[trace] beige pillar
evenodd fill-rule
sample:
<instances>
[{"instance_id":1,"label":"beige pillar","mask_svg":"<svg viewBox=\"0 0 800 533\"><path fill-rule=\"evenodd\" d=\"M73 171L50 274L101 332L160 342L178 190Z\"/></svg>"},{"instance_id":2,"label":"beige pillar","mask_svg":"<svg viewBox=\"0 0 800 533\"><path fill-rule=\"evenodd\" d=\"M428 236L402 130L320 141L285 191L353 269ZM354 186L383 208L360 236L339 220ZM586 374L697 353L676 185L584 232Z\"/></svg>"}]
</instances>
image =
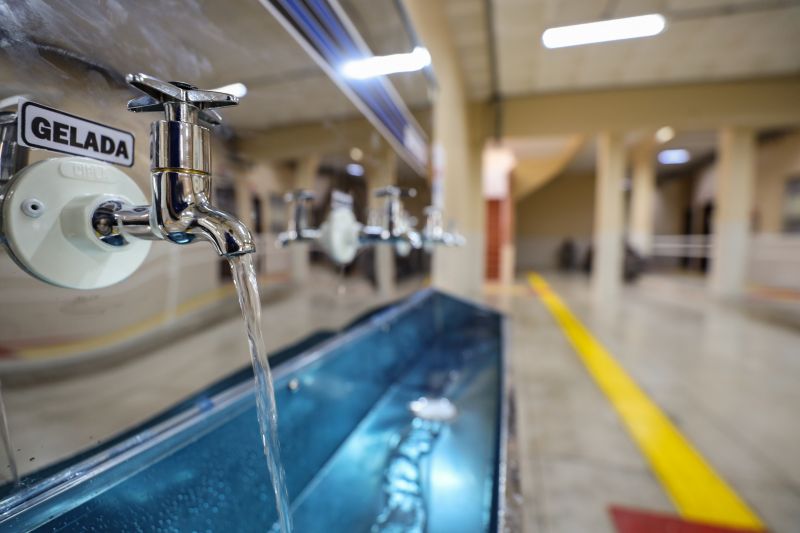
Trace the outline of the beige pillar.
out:
<instances>
[{"instance_id":1,"label":"beige pillar","mask_svg":"<svg viewBox=\"0 0 800 533\"><path fill-rule=\"evenodd\" d=\"M652 252L654 225L654 215L656 184L656 172L654 142L647 140L632 153L633 172L630 223L630 243L636 251L646 257L650 256Z\"/></svg>"},{"instance_id":2,"label":"beige pillar","mask_svg":"<svg viewBox=\"0 0 800 533\"><path fill-rule=\"evenodd\" d=\"M310 269L309 255L310 249L310 244L303 242L295 242L290 245L291 263L291 271L292 279L295 284L300 284L304 283L308 280ZM294 189L301 189L314 190L315 181L319 165L320 156L312 155L299 159L295 168L293 184Z\"/></svg>"},{"instance_id":3,"label":"beige pillar","mask_svg":"<svg viewBox=\"0 0 800 533\"><path fill-rule=\"evenodd\" d=\"M396 153L389 147L385 145L378 159L369 165L367 177L370 191L369 205L371 210L379 211L384 208L384 198L376 198L373 193L377 189L396 184L397 158ZM383 296L391 296L394 292L396 284L395 259L395 251L392 246L384 244L374 246L374 270L379 294Z\"/></svg>"},{"instance_id":4,"label":"beige pillar","mask_svg":"<svg viewBox=\"0 0 800 533\"><path fill-rule=\"evenodd\" d=\"M734 297L742 295L746 289L748 250L750 235L750 220L755 172L755 159L756 155L755 134L751 128L722 128L719 136L718 163L715 188L715 207L713 231L712 267L710 281L711 289L716 295L724 297Z\"/></svg>"},{"instance_id":5,"label":"beige pillar","mask_svg":"<svg viewBox=\"0 0 800 533\"><path fill-rule=\"evenodd\" d=\"M601 304L614 303L618 300L622 279L624 210L623 199L623 185L625 169L625 149L622 135L618 133L602 132L597 139L597 155L593 259L592 264L592 286L595 302Z\"/></svg>"},{"instance_id":6,"label":"beige pillar","mask_svg":"<svg viewBox=\"0 0 800 533\"><path fill-rule=\"evenodd\" d=\"M465 247L457 248L436 247L433 253L432 270L432 283L435 287L466 295L477 295L482 288L484 267L484 204L481 185L481 154L484 139L470 139L469 132L475 129L468 116L466 91L457 53L444 9L444 2L425 0L404 0L407 11L416 30L430 52L438 86L433 103L433 138L434 180L440 179L440 183L433 183L434 201L439 201L443 210L445 223L453 222L468 241ZM441 195L435 193L440 187Z\"/></svg>"}]
</instances>

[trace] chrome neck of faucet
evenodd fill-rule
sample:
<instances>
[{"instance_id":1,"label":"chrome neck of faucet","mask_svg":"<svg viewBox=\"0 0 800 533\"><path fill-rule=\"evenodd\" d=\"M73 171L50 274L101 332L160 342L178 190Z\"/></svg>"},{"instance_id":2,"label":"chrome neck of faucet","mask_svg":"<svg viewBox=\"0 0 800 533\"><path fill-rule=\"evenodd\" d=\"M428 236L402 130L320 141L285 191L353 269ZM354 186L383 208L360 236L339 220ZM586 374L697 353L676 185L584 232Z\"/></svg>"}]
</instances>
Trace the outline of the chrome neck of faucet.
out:
<instances>
[{"instance_id":1,"label":"chrome neck of faucet","mask_svg":"<svg viewBox=\"0 0 800 533\"><path fill-rule=\"evenodd\" d=\"M320 233L319 229L310 227L309 223L310 213L315 194L311 191L299 189L285 194L284 199L290 214L286 232L279 233L277 244L281 247L287 246L293 242L302 242L315 241L319 239Z\"/></svg>"}]
</instances>

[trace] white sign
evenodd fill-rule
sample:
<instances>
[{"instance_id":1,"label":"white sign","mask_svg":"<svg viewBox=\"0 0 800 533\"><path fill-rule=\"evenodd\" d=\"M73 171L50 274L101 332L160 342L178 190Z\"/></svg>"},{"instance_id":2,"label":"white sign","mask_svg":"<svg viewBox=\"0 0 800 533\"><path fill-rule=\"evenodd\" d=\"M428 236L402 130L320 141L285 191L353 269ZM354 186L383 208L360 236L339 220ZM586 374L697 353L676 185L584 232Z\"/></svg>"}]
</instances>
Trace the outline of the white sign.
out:
<instances>
[{"instance_id":1,"label":"white sign","mask_svg":"<svg viewBox=\"0 0 800 533\"><path fill-rule=\"evenodd\" d=\"M133 166L134 158L134 137L131 133L104 125L29 101L21 101L18 114L18 141L20 145L87 157L129 167Z\"/></svg>"}]
</instances>

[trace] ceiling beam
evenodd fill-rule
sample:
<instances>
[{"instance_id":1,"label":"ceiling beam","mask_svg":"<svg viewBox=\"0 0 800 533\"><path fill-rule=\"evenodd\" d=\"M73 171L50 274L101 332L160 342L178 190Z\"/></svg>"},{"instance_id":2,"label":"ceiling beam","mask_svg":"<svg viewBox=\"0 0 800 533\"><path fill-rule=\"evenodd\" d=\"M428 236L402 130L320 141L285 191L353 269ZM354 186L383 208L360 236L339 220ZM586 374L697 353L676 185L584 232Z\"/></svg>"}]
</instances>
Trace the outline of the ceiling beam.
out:
<instances>
[{"instance_id":1,"label":"ceiling beam","mask_svg":"<svg viewBox=\"0 0 800 533\"><path fill-rule=\"evenodd\" d=\"M325 120L311 123L283 126L260 132L241 133L237 140L237 148L241 150L246 158L253 160L288 160L300 158L312 154L328 155L346 153L353 147L358 147L368 154L374 149L380 149L381 143L375 128L363 117L345 119ZM417 121L424 127L430 123L430 111L420 110L412 113Z\"/></svg>"},{"instance_id":2,"label":"ceiling beam","mask_svg":"<svg viewBox=\"0 0 800 533\"><path fill-rule=\"evenodd\" d=\"M283 160L300 158L312 154L331 154L347 152L350 148L356 146L363 149L368 146L370 138L375 130L365 118L356 118L347 120L329 121L279 127L257 133L241 135L238 140L238 147L247 158L259 160Z\"/></svg>"},{"instance_id":3,"label":"ceiling beam","mask_svg":"<svg viewBox=\"0 0 800 533\"><path fill-rule=\"evenodd\" d=\"M667 125L680 129L713 129L728 125L739 125L763 128L800 125L800 76L735 82L697 84L537 95L507 98L504 102L504 136L519 136L563 134L592 134L602 131L627 131L656 128Z\"/></svg>"},{"instance_id":4,"label":"ceiling beam","mask_svg":"<svg viewBox=\"0 0 800 533\"><path fill-rule=\"evenodd\" d=\"M525 197L539 189L561 173L574 158L585 142L585 137L581 135L574 135L565 141L559 151L542 157L522 159L517 164L513 171L512 188L512 194L514 201L520 201Z\"/></svg>"}]
</instances>

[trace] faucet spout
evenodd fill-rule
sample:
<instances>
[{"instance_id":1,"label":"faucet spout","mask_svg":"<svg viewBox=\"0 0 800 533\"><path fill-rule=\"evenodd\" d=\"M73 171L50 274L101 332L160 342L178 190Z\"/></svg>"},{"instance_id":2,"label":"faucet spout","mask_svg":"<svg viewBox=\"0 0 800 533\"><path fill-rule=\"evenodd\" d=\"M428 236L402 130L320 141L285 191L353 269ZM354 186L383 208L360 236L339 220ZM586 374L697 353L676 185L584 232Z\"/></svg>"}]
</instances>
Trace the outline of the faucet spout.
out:
<instances>
[{"instance_id":1,"label":"faucet spout","mask_svg":"<svg viewBox=\"0 0 800 533\"><path fill-rule=\"evenodd\" d=\"M255 252L254 238L246 225L234 216L213 206L210 200L211 192L211 179L209 175L185 172L164 171L153 173L153 203L149 206L120 206L113 215L115 224L119 226L121 234L151 240L163 240L182 245L193 243L199 239L209 241L220 256L229 257Z\"/></svg>"},{"instance_id":2,"label":"faucet spout","mask_svg":"<svg viewBox=\"0 0 800 533\"><path fill-rule=\"evenodd\" d=\"M225 212L217 209L207 204L200 204L194 207L196 222L196 233L210 242L215 248L218 254L225 257L231 257L255 252L255 246L251 232L240 220Z\"/></svg>"}]
</instances>

